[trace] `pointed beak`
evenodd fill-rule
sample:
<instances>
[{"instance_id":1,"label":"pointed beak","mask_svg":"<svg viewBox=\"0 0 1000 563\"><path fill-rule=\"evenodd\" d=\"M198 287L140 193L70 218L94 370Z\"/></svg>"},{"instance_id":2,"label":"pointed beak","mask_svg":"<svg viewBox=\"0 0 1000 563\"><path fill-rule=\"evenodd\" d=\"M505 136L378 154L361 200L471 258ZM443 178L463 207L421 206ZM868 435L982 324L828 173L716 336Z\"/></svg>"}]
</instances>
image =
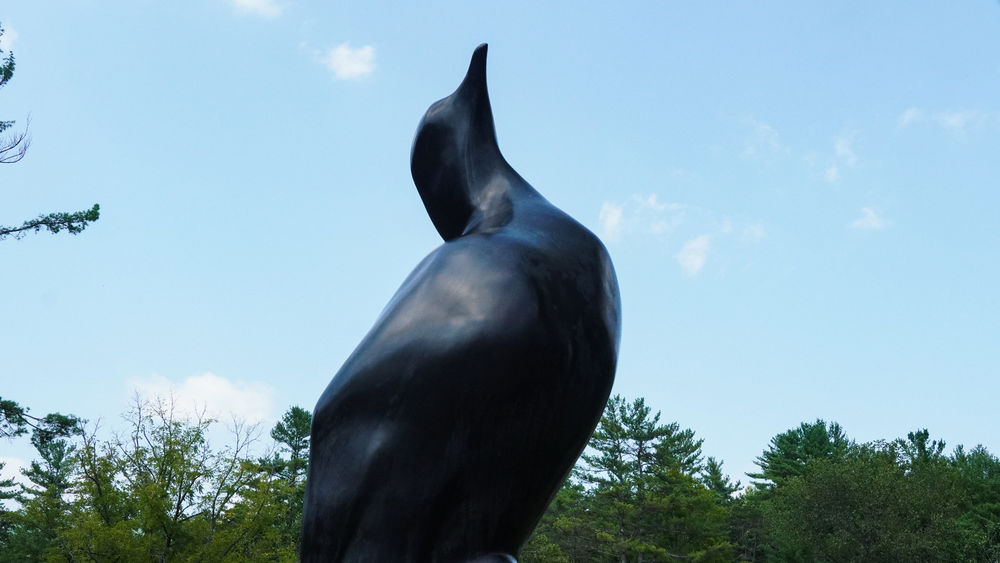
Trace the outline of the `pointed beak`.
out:
<instances>
[{"instance_id":1,"label":"pointed beak","mask_svg":"<svg viewBox=\"0 0 1000 563\"><path fill-rule=\"evenodd\" d=\"M486 90L486 64L488 45L484 43L478 46L473 53L467 73L458 90L468 90L470 93L484 91Z\"/></svg>"}]
</instances>

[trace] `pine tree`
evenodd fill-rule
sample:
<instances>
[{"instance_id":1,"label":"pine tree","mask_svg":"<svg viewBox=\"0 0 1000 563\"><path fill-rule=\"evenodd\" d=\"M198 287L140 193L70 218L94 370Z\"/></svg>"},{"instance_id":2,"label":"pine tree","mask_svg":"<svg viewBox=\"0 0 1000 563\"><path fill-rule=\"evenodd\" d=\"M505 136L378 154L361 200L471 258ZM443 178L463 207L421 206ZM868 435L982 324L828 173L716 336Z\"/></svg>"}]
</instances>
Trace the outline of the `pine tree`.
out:
<instances>
[{"instance_id":1,"label":"pine tree","mask_svg":"<svg viewBox=\"0 0 1000 563\"><path fill-rule=\"evenodd\" d=\"M301 525L304 502L305 486L304 478L308 461L312 414L299 406L292 406L285 412L280 421L275 424L270 434L273 439L279 443L282 451L288 454L288 459L283 459L276 455L269 463L281 476L287 486L283 490L282 495L283 503L286 509L278 525L281 536L294 545L297 552L301 542Z\"/></svg>"},{"instance_id":2,"label":"pine tree","mask_svg":"<svg viewBox=\"0 0 1000 563\"><path fill-rule=\"evenodd\" d=\"M272 438L279 443L284 451L288 452L289 456L287 463L286 475L291 486L295 487L304 474L308 461L308 456L312 417L310 412L298 406L292 406L285 413L280 421L276 423L270 434Z\"/></svg>"},{"instance_id":3,"label":"pine tree","mask_svg":"<svg viewBox=\"0 0 1000 563\"><path fill-rule=\"evenodd\" d=\"M660 412L653 413L641 397L630 403L617 394L610 399L602 418L575 473L585 486L583 502L590 514L588 524L597 543L591 548L591 552L601 554L599 559L612 558L623 562L698 557L703 561L722 561L728 559L732 547L726 538L725 511L715 503L714 495L694 477L701 467L701 440L689 429L681 429L677 423L660 424Z\"/></svg>"},{"instance_id":4,"label":"pine tree","mask_svg":"<svg viewBox=\"0 0 1000 563\"><path fill-rule=\"evenodd\" d=\"M747 474L751 478L759 481L758 485L766 489L779 485L785 480L802 474L808 462L820 459L842 459L847 453L851 444L847 439L840 425L834 422L827 425L825 421L819 419L814 423L803 423L797 428L789 430L773 437L768 449L754 461L761 469L759 473Z\"/></svg>"},{"instance_id":5,"label":"pine tree","mask_svg":"<svg viewBox=\"0 0 1000 563\"><path fill-rule=\"evenodd\" d=\"M740 481L732 483L728 475L725 475L722 470L723 462L717 460L713 457L708 457L704 468L701 474L701 481L703 485L715 494L716 502L723 506L727 506L731 504L733 500L733 494L740 490Z\"/></svg>"}]
</instances>

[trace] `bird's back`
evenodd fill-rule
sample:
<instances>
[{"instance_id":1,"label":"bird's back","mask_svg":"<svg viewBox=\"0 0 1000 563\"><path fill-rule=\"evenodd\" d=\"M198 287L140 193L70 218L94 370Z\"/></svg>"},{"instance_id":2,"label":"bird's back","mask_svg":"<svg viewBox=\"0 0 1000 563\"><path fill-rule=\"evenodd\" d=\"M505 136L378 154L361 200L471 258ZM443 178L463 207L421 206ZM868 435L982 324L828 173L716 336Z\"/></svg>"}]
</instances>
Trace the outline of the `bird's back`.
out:
<instances>
[{"instance_id":1,"label":"bird's back","mask_svg":"<svg viewBox=\"0 0 1000 563\"><path fill-rule=\"evenodd\" d=\"M614 278L601 243L578 232L575 237L520 231L514 225L493 233L460 238L440 246L417 267L324 393L316 410L311 463L324 469L323 475L311 475L307 524L318 528L306 535L328 545L321 551L342 554L345 560L408 560L456 560L490 552L517 553L583 447L611 390L615 359L618 318L607 318L608 304L617 314L617 291L607 291Z\"/></svg>"}]
</instances>

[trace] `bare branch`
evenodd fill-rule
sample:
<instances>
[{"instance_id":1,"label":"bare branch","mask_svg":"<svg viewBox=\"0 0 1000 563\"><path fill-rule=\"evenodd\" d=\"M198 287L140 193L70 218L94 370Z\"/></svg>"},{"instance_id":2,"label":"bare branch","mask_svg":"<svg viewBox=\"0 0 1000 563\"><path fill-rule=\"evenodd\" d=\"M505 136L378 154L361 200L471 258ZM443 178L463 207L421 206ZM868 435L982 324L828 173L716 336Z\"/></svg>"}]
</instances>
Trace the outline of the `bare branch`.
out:
<instances>
[{"instance_id":1,"label":"bare branch","mask_svg":"<svg viewBox=\"0 0 1000 563\"><path fill-rule=\"evenodd\" d=\"M23 132L7 135L0 139L0 164L16 163L24 157L31 143L31 139L28 133L28 127L30 124L30 117L28 117ZM1 122L0 132L14 123L12 121Z\"/></svg>"}]
</instances>

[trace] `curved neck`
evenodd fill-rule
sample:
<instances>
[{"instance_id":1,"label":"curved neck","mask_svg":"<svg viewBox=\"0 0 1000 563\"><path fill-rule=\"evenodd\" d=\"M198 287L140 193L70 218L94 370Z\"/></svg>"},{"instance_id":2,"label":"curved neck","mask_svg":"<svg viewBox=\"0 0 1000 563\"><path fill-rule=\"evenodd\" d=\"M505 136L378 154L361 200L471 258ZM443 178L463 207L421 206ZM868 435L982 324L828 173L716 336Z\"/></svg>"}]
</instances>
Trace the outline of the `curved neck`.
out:
<instances>
[{"instance_id":1,"label":"curved neck","mask_svg":"<svg viewBox=\"0 0 1000 563\"><path fill-rule=\"evenodd\" d=\"M447 241L467 233L503 226L513 215L513 199L534 192L506 162L498 147L486 81L486 47L485 43L474 52L467 74L454 93L432 105L418 127L411 155L411 174L429 215L442 237Z\"/></svg>"}]
</instances>

